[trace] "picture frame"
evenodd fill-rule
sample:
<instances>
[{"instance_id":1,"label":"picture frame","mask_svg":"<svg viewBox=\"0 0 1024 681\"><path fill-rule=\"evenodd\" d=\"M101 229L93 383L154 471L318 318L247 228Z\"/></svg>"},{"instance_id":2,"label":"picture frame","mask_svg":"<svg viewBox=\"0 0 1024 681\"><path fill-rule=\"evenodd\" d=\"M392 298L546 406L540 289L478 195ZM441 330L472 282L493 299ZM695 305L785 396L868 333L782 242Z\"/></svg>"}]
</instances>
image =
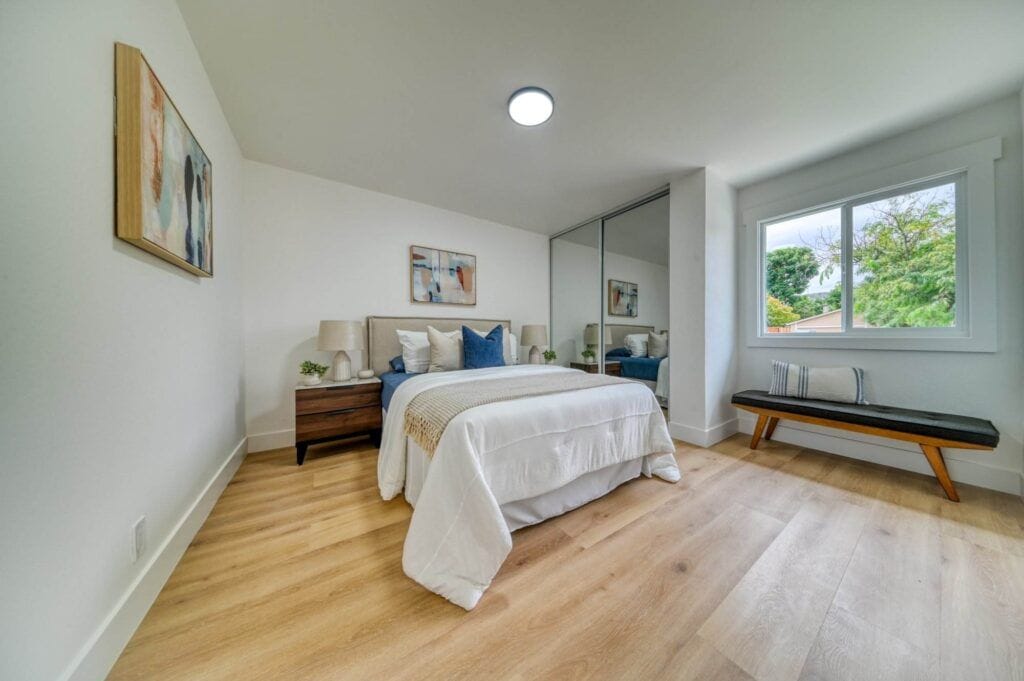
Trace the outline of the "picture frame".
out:
<instances>
[{"instance_id":1,"label":"picture frame","mask_svg":"<svg viewBox=\"0 0 1024 681\"><path fill-rule=\"evenodd\" d=\"M608 279L608 315L615 316L630 317L634 318L638 316L638 284L612 279Z\"/></svg>"},{"instance_id":2,"label":"picture frame","mask_svg":"<svg viewBox=\"0 0 1024 681\"><path fill-rule=\"evenodd\" d=\"M122 43L115 43L115 200L116 236L199 277L212 277L214 273L212 163L140 50Z\"/></svg>"},{"instance_id":3,"label":"picture frame","mask_svg":"<svg viewBox=\"0 0 1024 681\"><path fill-rule=\"evenodd\" d=\"M416 245L409 247L410 277L410 300L414 303L460 305L467 306L475 306L477 302L477 268L475 255Z\"/></svg>"}]
</instances>

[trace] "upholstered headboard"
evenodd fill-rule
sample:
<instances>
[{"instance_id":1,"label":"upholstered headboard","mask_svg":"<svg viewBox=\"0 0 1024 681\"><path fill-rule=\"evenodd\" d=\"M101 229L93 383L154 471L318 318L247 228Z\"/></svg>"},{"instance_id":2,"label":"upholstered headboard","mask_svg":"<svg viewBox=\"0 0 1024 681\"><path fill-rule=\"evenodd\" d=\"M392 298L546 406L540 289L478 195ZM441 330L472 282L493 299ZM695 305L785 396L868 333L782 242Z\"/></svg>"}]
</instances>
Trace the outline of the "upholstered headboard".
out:
<instances>
[{"instance_id":1,"label":"upholstered headboard","mask_svg":"<svg viewBox=\"0 0 1024 681\"><path fill-rule=\"evenodd\" d=\"M456 318L401 317L372 317L367 317L368 351L368 366L378 375L390 370L389 359L402 354L396 331L400 330L425 332L428 325L444 332L458 330L464 325L483 331L488 331L498 324L503 325L505 335L511 332L511 322L507 320Z\"/></svg>"},{"instance_id":2,"label":"upholstered headboard","mask_svg":"<svg viewBox=\"0 0 1024 681\"><path fill-rule=\"evenodd\" d=\"M607 349L609 350L614 347L626 347L626 337L632 334L644 334L648 332L654 331L654 327L647 327L637 324L605 324L605 328L611 330L611 344Z\"/></svg>"}]
</instances>

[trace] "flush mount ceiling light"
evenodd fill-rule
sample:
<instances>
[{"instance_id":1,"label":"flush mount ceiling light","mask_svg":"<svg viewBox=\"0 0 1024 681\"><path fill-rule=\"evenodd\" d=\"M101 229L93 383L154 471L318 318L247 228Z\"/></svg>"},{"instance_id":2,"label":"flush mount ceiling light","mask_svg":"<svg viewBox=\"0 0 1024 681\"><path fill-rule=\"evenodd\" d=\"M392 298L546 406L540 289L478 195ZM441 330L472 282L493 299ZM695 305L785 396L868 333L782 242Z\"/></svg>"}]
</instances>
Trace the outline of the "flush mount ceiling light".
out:
<instances>
[{"instance_id":1,"label":"flush mount ceiling light","mask_svg":"<svg viewBox=\"0 0 1024 681\"><path fill-rule=\"evenodd\" d=\"M508 102L509 116L517 123L524 126L535 126L543 123L551 117L553 110L553 98L548 92L538 87L524 87L513 93Z\"/></svg>"}]
</instances>

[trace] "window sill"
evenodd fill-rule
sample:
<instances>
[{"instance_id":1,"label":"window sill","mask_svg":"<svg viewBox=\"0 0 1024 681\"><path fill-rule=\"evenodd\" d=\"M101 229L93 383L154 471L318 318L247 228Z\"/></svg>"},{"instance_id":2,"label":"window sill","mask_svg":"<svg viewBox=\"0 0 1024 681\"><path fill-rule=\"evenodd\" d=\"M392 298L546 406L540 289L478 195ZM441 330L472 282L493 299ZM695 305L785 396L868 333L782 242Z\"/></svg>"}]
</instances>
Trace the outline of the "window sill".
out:
<instances>
[{"instance_id":1,"label":"window sill","mask_svg":"<svg viewBox=\"0 0 1024 681\"><path fill-rule=\"evenodd\" d=\"M967 336L923 337L880 337L848 336L815 334L811 335L779 334L777 335L759 335L748 339L747 347L814 349L909 351L994 353L998 350L994 339Z\"/></svg>"}]
</instances>

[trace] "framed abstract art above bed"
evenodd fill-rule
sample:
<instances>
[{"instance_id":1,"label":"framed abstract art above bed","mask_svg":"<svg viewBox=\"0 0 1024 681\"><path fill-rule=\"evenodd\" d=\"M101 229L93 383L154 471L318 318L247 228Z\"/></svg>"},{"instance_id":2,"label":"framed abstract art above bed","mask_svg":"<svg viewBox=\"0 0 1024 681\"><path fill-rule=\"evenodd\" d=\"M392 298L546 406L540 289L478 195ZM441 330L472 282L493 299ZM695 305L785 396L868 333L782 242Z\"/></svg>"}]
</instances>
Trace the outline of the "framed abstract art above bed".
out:
<instances>
[{"instance_id":1,"label":"framed abstract art above bed","mask_svg":"<svg viewBox=\"0 0 1024 681\"><path fill-rule=\"evenodd\" d=\"M476 305L477 300L476 279L476 256L420 246L410 246L410 285L412 302L469 305Z\"/></svg>"},{"instance_id":2,"label":"framed abstract art above bed","mask_svg":"<svg viewBox=\"0 0 1024 681\"><path fill-rule=\"evenodd\" d=\"M638 317L638 284L610 279L608 283L608 314L616 316Z\"/></svg>"},{"instance_id":3,"label":"framed abstract art above bed","mask_svg":"<svg viewBox=\"0 0 1024 681\"><path fill-rule=\"evenodd\" d=\"M137 48L118 43L115 45L116 141L116 236L198 276L213 277L212 164L150 66Z\"/></svg>"}]
</instances>

